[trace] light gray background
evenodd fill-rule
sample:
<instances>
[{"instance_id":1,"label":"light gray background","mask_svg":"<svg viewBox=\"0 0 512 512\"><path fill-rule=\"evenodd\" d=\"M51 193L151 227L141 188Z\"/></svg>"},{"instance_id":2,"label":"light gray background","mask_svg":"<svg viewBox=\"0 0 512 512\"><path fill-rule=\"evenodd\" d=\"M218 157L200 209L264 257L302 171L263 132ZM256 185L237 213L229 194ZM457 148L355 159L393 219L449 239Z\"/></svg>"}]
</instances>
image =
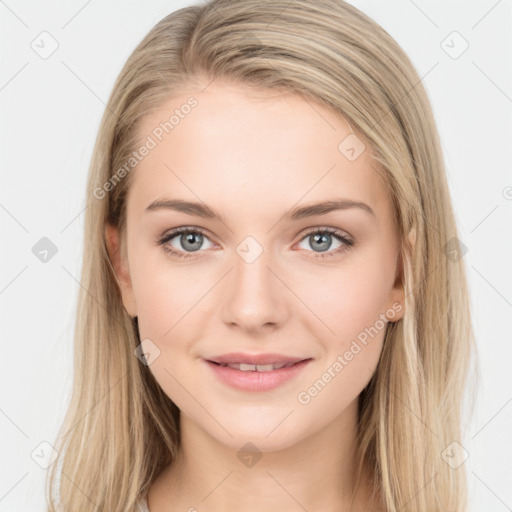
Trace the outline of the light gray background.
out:
<instances>
[{"instance_id":1,"label":"light gray background","mask_svg":"<svg viewBox=\"0 0 512 512\"><path fill-rule=\"evenodd\" d=\"M2 346L0 398L1 457L0 474L0 511L44 511L44 470L35 462L36 454L47 449L41 442L53 442L70 396L73 328L81 265L84 195L87 170L100 118L116 77L129 54L152 26L167 14L193 2L187 1L124 1L74 0L69 2L0 0L0 35L3 53L0 61L1 151L0 225L2 230L0 292ZM512 137L512 0L453 1L397 0L383 2L351 0L353 4L378 22L398 41L412 59L431 98L441 137L461 240L468 250L464 257L470 281L475 328L478 341L482 380L476 413L464 446L470 456L460 470L468 471L473 511L502 512L512 509L512 387L510 323L512 310L512 176L510 164ZM45 263L36 258L31 249L44 236L56 245L58 252ZM58 42L58 49L45 60L30 47L39 43L45 30ZM470 44L467 50L455 59L464 41L452 32L456 31Z\"/></svg>"}]
</instances>

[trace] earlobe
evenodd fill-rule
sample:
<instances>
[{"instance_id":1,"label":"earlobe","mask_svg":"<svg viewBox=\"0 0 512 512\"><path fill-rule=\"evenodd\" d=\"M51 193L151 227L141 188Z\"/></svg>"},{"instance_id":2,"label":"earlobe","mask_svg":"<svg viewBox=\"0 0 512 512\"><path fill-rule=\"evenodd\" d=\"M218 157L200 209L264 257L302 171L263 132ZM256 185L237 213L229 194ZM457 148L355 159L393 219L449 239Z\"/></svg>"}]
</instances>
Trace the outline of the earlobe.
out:
<instances>
[{"instance_id":1,"label":"earlobe","mask_svg":"<svg viewBox=\"0 0 512 512\"><path fill-rule=\"evenodd\" d=\"M110 259L122 297L123 304L128 314L132 317L137 315L135 299L127 260L122 250L119 232L118 228L110 224L106 223L105 228L105 238Z\"/></svg>"}]
</instances>

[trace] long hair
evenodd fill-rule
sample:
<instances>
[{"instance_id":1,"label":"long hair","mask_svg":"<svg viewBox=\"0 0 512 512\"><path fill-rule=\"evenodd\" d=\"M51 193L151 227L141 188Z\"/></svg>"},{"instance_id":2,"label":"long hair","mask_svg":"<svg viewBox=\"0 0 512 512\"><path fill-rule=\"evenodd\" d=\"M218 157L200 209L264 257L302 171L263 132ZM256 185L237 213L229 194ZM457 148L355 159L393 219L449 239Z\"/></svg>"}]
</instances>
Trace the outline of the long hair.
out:
<instances>
[{"instance_id":1,"label":"long hair","mask_svg":"<svg viewBox=\"0 0 512 512\"><path fill-rule=\"evenodd\" d=\"M439 139L428 97L414 66L395 40L368 16L341 0L243 0L210 0L208 4L186 7L170 14L154 26L129 57L117 79L103 116L90 166L87 185L83 262L75 335L73 389L67 413L55 444L59 455L47 477L48 510L118 512L132 510L162 469L175 460L180 440L178 408L157 384L147 367L133 354L140 342L137 323L125 311L103 230L108 222L124 233L126 226L126 197L135 171L119 172L140 144L139 122L174 94L219 78L257 89L278 89L298 94L340 114L367 143L388 187L399 232L401 267L405 292L404 317L388 326L378 367L359 399L357 468L369 467L374 489L389 512L463 512L467 505L467 487L464 466L455 467L449 460L463 443L463 403L475 346L466 277Z\"/></svg>"}]
</instances>

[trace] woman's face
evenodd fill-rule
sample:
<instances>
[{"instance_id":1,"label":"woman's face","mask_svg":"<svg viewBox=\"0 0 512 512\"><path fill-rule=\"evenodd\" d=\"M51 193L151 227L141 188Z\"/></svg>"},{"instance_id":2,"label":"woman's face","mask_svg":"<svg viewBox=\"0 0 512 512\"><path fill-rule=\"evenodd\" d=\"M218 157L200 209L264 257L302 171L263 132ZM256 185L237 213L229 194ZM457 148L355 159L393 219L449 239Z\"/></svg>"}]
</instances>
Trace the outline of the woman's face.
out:
<instances>
[{"instance_id":1,"label":"woman's face","mask_svg":"<svg viewBox=\"0 0 512 512\"><path fill-rule=\"evenodd\" d=\"M159 110L146 117L140 128L140 139L147 149L134 169L127 201L127 259L116 263L125 308L132 316L137 315L143 348L148 355L149 369L164 391L179 407L182 415L217 440L237 450L249 440L264 452L292 445L341 418L368 383L379 361L387 320L396 321L403 315L403 292L398 277L398 243L391 204L381 177L373 170L369 147L356 138L340 116L292 94L279 95L276 91L249 94L241 86L213 83L202 92L194 90L172 98ZM298 368L248 374L241 370L220 367L208 361L233 352L248 355L275 354L307 361ZM318 203L351 201L365 205L339 208L306 208ZM238 387L220 377L229 371L232 379L253 380ZM290 375L274 388L270 382L280 373ZM115 245L116 232L108 229L107 235ZM187 228L190 233L171 233L177 228ZM182 208L171 207L178 201L182 202Z\"/></svg>"}]
</instances>

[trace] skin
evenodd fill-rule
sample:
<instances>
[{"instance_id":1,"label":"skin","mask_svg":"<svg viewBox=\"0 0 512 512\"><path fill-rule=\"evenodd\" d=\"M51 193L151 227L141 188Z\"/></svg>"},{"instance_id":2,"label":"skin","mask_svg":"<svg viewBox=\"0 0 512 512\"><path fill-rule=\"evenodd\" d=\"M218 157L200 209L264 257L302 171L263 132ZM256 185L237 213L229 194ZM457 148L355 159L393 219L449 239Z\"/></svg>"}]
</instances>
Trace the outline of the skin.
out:
<instances>
[{"instance_id":1,"label":"skin","mask_svg":"<svg viewBox=\"0 0 512 512\"><path fill-rule=\"evenodd\" d=\"M163 390L180 407L182 440L179 460L161 473L147 494L150 512L185 510L303 511L363 510L370 505L367 480L354 492L354 453L358 396L370 380L380 358L385 328L369 339L367 345L307 404L299 403L298 392L308 390L363 331L392 310L391 322L399 320L404 312L392 309L404 303L398 254L398 240L391 202L382 179L374 169L369 146L352 162L337 147L352 131L341 116L294 94L271 91L249 92L244 86L215 81L202 92L194 88L172 98L156 112L146 117L140 128L141 141L193 94L199 105L137 165L127 200L127 254L119 250L119 231L108 225L105 232L121 289L124 307L131 316L138 316L141 340L150 339L161 353L148 367ZM276 352L313 360L298 376L269 392L238 391L219 381L202 358L238 351L253 353ZM293 207L340 197L367 203L375 215L356 207L294 221L281 218ZM224 222L166 209L144 212L149 203L164 197L203 202L223 214ZM192 257L180 261L167 253L156 241L170 229L182 226L204 228L206 235L196 252L178 235L166 244ZM338 253L334 252L344 244L328 234L324 245L333 257L321 258L324 253L307 228L337 228L356 240L353 246ZM250 265L237 252L237 247L249 234L263 248L262 254ZM236 455L248 441L254 444L262 456L256 464L247 468Z\"/></svg>"}]
</instances>

